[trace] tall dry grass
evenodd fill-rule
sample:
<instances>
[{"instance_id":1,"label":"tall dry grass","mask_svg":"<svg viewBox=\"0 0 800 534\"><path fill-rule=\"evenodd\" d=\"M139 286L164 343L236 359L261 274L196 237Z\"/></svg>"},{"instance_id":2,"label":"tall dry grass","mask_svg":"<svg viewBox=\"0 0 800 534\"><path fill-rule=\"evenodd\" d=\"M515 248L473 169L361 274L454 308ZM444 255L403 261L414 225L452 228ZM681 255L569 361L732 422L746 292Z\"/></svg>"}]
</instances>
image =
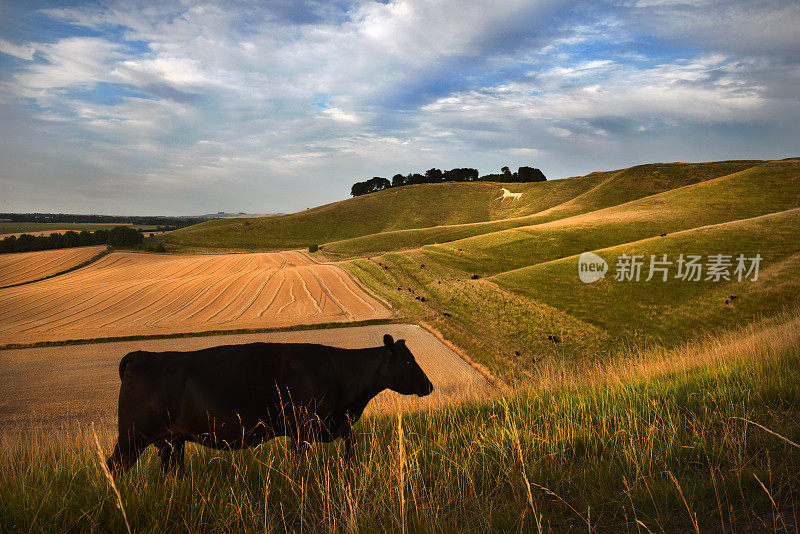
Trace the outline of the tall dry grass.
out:
<instances>
[{"instance_id":1,"label":"tall dry grass","mask_svg":"<svg viewBox=\"0 0 800 534\"><path fill-rule=\"evenodd\" d=\"M420 412L370 415L357 424L357 456L353 464L345 463L342 444L315 445L303 459L295 459L284 440L274 440L252 450L232 453L191 446L187 452L187 475L183 478L162 475L154 453L149 450L130 472L114 481L133 532L346 532L627 531L798 531L800 504L800 354L797 316L780 323L768 324L670 352L630 354L605 366L543 371L538 387L514 392L500 399L472 402ZM53 429L43 425L0 437L0 531L125 531L126 525L115 492L104 475L90 428L83 425ZM111 423L97 425L99 444L107 455L115 437Z\"/></svg>"}]
</instances>

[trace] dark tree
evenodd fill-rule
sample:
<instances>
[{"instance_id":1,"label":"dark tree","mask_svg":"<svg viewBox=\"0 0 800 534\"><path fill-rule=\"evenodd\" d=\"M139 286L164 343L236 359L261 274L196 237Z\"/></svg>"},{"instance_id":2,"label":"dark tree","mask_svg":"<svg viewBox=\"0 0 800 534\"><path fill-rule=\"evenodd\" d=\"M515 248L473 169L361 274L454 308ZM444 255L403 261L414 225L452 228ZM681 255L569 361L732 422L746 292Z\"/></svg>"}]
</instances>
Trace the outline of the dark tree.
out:
<instances>
[{"instance_id":1,"label":"dark tree","mask_svg":"<svg viewBox=\"0 0 800 534\"><path fill-rule=\"evenodd\" d=\"M143 234L138 230L128 226L116 226L109 231L108 234L107 243L112 246L128 246L137 244L143 242Z\"/></svg>"},{"instance_id":2,"label":"dark tree","mask_svg":"<svg viewBox=\"0 0 800 534\"><path fill-rule=\"evenodd\" d=\"M518 182L539 182L546 181L546 178L542 171L537 168L527 167L527 166L519 167L518 173Z\"/></svg>"},{"instance_id":3,"label":"dark tree","mask_svg":"<svg viewBox=\"0 0 800 534\"><path fill-rule=\"evenodd\" d=\"M51 233L48 238L49 243L47 248L52 249L64 248L66 246L66 242L65 238L62 234L58 233Z\"/></svg>"},{"instance_id":4,"label":"dark tree","mask_svg":"<svg viewBox=\"0 0 800 534\"><path fill-rule=\"evenodd\" d=\"M105 229L101 229L92 233L92 244L104 244L108 242L109 231Z\"/></svg>"},{"instance_id":5,"label":"dark tree","mask_svg":"<svg viewBox=\"0 0 800 534\"><path fill-rule=\"evenodd\" d=\"M373 177L373 178L364 182L356 182L351 188L351 196L359 196L391 187L391 184L388 179L380 177Z\"/></svg>"},{"instance_id":6,"label":"dark tree","mask_svg":"<svg viewBox=\"0 0 800 534\"><path fill-rule=\"evenodd\" d=\"M426 183L438 183L443 181L443 174L441 170L434 168L427 170L425 176Z\"/></svg>"},{"instance_id":7,"label":"dark tree","mask_svg":"<svg viewBox=\"0 0 800 534\"><path fill-rule=\"evenodd\" d=\"M392 178L392 184L391 182L392 187L398 187L404 185L407 183L406 178L404 175L397 173L399 174L395 174Z\"/></svg>"},{"instance_id":8,"label":"dark tree","mask_svg":"<svg viewBox=\"0 0 800 534\"><path fill-rule=\"evenodd\" d=\"M0 250L4 253L11 253L17 251L17 237L12 235L2 240Z\"/></svg>"},{"instance_id":9,"label":"dark tree","mask_svg":"<svg viewBox=\"0 0 800 534\"><path fill-rule=\"evenodd\" d=\"M78 233L74 231L69 231L63 234L65 243L65 247L69 248L74 247L80 246L80 237Z\"/></svg>"},{"instance_id":10,"label":"dark tree","mask_svg":"<svg viewBox=\"0 0 800 534\"><path fill-rule=\"evenodd\" d=\"M82 230L78 236L80 246L88 246L94 244L94 237L91 231L86 230Z\"/></svg>"},{"instance_id":11,"label":"dark tree","mask_svg":"<svg viewBox=\"0 0 800 534\"><path fill-rule=\"evenodd\" d=\"M443 172L443 181L463 182L470 181L474 181L478 179L478 170L469 168L457 168Z\"/></svg>"}]
</instances>

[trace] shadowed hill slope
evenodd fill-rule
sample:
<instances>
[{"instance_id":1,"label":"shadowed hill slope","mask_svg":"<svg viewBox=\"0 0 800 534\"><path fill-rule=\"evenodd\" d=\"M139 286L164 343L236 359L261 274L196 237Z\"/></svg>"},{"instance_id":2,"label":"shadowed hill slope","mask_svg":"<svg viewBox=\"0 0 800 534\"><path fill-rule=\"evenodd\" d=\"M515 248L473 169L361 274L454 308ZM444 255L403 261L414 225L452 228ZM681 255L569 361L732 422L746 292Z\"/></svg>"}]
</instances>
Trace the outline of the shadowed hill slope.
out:
<instances>
[{"instance_id":1,"label":"shadowed hill slope","mask_svg":"<svg viewBox=\"0 0 800 534\"><path fill-rule=\"evenodd\" d=\"M595 173L606 177L600 184L583 194L562 204L539 213L540 216L558 219L621 204L659 193L733 174L764 163L758 160L733 160L727 161L700 163L659 163L640 165L610 173ZM594 172L586 177L594 177Z\"/></svg>"}]
</instances>

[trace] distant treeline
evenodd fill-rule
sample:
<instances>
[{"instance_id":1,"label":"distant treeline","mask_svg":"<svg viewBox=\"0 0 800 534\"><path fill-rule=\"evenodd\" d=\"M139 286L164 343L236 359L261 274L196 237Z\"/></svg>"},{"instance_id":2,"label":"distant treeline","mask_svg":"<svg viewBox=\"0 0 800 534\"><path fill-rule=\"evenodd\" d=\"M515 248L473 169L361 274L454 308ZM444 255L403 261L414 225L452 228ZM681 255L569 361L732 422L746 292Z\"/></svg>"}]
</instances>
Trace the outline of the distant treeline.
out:
<instances>
[{"instance_id":1,"label":"distant treeline","mask_svg":"<svg viewBox=\"0 0 800 534\"><path fill-rule=\"evenodd\" d=\"M105 229L93 231L83 231L79 232L71 231L62 234L58 233L53 233L48 236L36 236L29 234L23 234L18 237L14 236L7 237L0 242L0 253L24 252L95 245L107 244L115 247L136 245L144 240L143 235L140 231L128 226L118 226L109 230Z\"/></svg>"},{"instance_id":2,"label":"distant treeline","mask_svg":"<svg viewBox=\"0 0 800 534\"><path fill-rule=\"evenodd\" d=\"M23 213L0 213L0 220L15 222L58 223L89 223L122 224L157 226L173 228L180 228L201 222L205 219L194 217L143 216L82 215L76 214Z\"/></svg>"},{"instance_id":3,"label":"distant treeline","mask_svg":"<svg viewBox=\"0 0 800 534\"><path fill-rule=\"evenodd\" d=\"M358 196L394 187L415 184L454 182L489 181L498 182L539 182L546 181L546 177L539 169L526 166L520 167L517 172L512 173L508 167L502 167L501 173L484 175L479 177L478 169L468 168L458 168L444 171L434 168L426 171L424 175L419 173L399 174L394 175L391 180L380 177L374 177L366 181L353 184L351 191L351 196Z\"/></svg>"}]
</instances>

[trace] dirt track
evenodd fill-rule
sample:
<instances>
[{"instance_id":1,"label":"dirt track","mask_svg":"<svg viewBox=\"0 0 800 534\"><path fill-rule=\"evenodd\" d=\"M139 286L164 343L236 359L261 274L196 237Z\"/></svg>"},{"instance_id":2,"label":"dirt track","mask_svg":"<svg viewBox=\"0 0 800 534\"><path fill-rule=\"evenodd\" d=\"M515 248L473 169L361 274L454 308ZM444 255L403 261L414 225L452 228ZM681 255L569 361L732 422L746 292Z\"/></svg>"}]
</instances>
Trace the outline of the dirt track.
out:
<instances>
[{"instance_id":1,"label":"dirt track","mask_svg":"<svg viewBox=\"0 0 800 534\"><path fill-rule=\"evenodd\" d=\"M284 342L310 342L350 348L382 345L382 335L389 333L397 339L406 339L407 345L436 388L433 394L425 398L405 397L386 390L367 406L370 412L434 406L477 397L485 397L493 391L487 380L428 332L417 325L383 325L288 332L138 341L9 350L0 353L0 428L26 427L38 423L48 426L71 422L115 421L119 387L118 364L123 355L134 350L192 350L220 345L261 341Z\"/></svg>"},{"instance_id":2,"label":"dirt track","mask_svg":"<svg viewBox=\"0 0 800 534\"><path fill-rule=\"evenodd\" d=\"M144 254L120 252L107 255L91 265L64 275L26 285L0 290L0 344L192 332L246 328L263 328L331 322L346 322L391 317L391 311L364 291L338 266L314 264L301 252L182 256Z\"/></svg>"}]
</instances>

